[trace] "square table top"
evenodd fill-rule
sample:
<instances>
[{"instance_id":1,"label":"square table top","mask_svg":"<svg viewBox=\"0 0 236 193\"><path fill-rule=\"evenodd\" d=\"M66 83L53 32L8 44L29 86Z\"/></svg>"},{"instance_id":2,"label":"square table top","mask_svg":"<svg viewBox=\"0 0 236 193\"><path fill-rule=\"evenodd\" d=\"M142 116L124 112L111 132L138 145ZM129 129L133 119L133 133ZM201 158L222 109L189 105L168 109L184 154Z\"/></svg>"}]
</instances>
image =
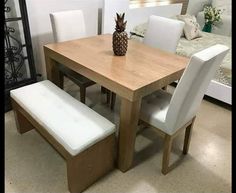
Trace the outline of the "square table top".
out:
<instances>
[{"instance_id":1,"label":"square table top","mask_svg":"<svg viewBox=\"0 0 236 193\"><path fill-rule=\"evenodd\" d=\"M50 57L96 82L100 83L118 94L126 94L128 99L133 100L137 97L146 95L180 78L185 68L189 61L189 58L183 57L169 52L163 51L157 48L153 48L140 42L133 40L128 40L128 49L125 56L115 56L112 49L112 34L105 34L91 37L68 41L58 43L48 44L44 46L45 51Z\"/></svg>"}]
</instances>

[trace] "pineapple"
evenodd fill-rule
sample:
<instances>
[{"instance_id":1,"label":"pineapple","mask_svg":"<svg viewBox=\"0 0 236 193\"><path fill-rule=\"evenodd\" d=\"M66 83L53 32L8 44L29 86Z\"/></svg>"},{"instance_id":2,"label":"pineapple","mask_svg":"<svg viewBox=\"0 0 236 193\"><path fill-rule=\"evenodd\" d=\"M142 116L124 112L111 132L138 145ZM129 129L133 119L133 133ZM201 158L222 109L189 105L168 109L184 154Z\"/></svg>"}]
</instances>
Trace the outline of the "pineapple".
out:
<instances>
[{"instance_id":1,"label":"pineapple","mask_svg":"<svg viewBox=\"0 0 236 193\"><path fill-rule=\"evenodd\" d=\"M125 13L121 14L116 13L117 17L115 20L116 24L115 30L113 34L112 44L113 48L113 51L115 55L120 56L124 56L126 53L128 45L128 35L125 31L127 21L124 22L124 19Z\"/></svg>"}]
</instances>

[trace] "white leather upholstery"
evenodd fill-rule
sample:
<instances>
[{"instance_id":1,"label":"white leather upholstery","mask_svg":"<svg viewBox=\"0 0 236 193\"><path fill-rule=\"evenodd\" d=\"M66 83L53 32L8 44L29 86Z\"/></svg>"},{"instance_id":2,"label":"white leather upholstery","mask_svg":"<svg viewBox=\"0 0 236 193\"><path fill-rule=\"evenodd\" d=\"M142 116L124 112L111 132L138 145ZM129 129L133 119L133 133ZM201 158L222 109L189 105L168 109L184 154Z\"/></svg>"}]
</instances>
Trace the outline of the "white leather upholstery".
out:
<instances>
[{"instance_id":1,"label":"white leather upholstery","mask_svg":"<svg viewBox=\"0 0 236 193\"><path fill-rule=\"evenodd\" d=\"M227 53L229 48L223 45L217 44L201 51L195 54L191 57L190 61L183 74L170 100L170 94L165 94L162 90L144 98L142 105L140 118L143 120L160 129L166 133L171 135L189 121L195 116L199 107L205 92L218 67ZM157 106L161 104L161 106Z\"/></svg>"},{"instance_id":2,"label":"white leather upholstery","mask_svg":"<svg viewBox=\"0 0 236 193\"><path fill-rule=\"evenodd\" d=\"M60 12L50 13L50 16L53 34L55 41L58 42L66 41L75 39L82 38L86 36L86 32L83 13L81 10L70 10L68 11L64 11Z\"/></svg>"},{"instance_id":3,"label":"white leather upholstery","mask_svg":"<svg viewBox=\"0 0 236 193\"><path fill-rule=\"evenodd\" d=\"M20 105L40 124L72 155L76 155L114 132L115 132L115 125L100 115L59 88L51 82L47 80L26 86L10 91L11 97Z\"/></svg>"},{"instance_id":4,"label":"white leather upholstery","mask_svg":"<svg viewBox=\"0 0 236 193\"><path fill-rule=\"evenodd\" d=\"M147 30L144 37L144 43L153 47L159 48L170 52L175 53L176 49L177 46L182 33L183 33L184 22L178 20L157 16L151 15L149 18Z\"/></svg>"},{"instance_id":5,"label":"white leather upholstery","mask_svg":"<svg viewBox=\"0 0 236 193\"><path fill-rule=\"evenodd\" d=\"M143 98L141 107L140 118L145 121L152 125L157 127L161 129L161 128L165 128L165 121L167 112L169 108L170 101L172 96L170 93L163 91L165 90L160 89L154 93Z\"/></svg>"}]
</instances>

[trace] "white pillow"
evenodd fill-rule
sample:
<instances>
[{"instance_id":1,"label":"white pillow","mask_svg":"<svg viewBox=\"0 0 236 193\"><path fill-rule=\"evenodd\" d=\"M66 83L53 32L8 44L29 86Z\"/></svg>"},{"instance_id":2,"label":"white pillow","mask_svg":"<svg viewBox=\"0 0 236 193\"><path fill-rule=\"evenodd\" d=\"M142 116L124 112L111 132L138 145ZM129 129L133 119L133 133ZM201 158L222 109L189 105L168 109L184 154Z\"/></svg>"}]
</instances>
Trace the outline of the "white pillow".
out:
<instances>
[{"instance_id":1,"label":"white pillow","mask_svg":"<svg viewBox=\"0 0 236 193\"><path fill-rule=\"evenodd\" d=\"M230 10L232 9L231 4L231 0L212 0L212 7L216 7L217 9L221 9L223 11L222 14L223 15L231 15L232 11Z\"/></svg>"},{"instance_id":2,"label":"white pillow","mask_svg":"<svg viewBox=\"0 0 236 193\"><path fill-rule=\"evenodd\" d=\"M190 40L200 37L202 37L201 32L200 26L197 22L196 17L192 15L187 14L185 15L178 15L176 16L177 18L178 19L184 22L185 22L184 28L184 32L186 39Z\"/></svg>"}]
</instances>

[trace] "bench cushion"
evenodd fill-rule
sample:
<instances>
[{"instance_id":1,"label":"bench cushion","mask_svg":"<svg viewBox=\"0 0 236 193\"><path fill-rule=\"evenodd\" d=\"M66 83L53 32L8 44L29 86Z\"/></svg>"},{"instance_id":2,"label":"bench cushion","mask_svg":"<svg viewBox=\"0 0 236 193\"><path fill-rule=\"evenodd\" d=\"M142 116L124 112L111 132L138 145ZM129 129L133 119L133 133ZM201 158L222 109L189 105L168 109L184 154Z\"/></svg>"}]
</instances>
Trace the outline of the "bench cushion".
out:
<instances>
[{"instance_id":1,"label":"bench cushion","mask_svg":"<svg viewBox=\"0 0 236 193\"><path fill-rule=\"evenodd\" d=\"M115 125L102 116L97 113L85 105L74 98L64 91L48 80L43 81L26 86L10 91L11 97L23 108L56 139L70 154L74 156L111 134L115 132Z\"/></svg>"}]
</instances>

